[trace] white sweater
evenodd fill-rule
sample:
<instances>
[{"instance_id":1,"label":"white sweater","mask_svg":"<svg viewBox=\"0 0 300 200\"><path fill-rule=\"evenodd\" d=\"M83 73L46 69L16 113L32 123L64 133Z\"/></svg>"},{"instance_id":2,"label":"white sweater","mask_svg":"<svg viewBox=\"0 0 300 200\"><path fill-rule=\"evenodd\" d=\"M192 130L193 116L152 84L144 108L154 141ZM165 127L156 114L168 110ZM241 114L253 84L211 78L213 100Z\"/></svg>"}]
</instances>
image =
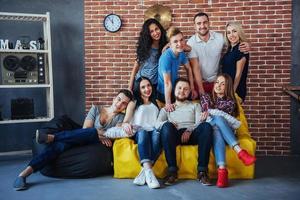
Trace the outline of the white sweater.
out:
<instances>
[{"instance_id":1,"label":"white sweater","mask_svg":"<svg viewBox=\"0 0 300 200\"><path fill-rule=\"evenodd\" d=\"M140 129L147 130L145 131L150 131L154 130L156 121L159 111L159 109L152 103L150 104L144 104L139 106L134 112L133 118L131 122L133 129L134 133ZM123 129L122 127L112 127L105 132L104 135L105 136L109 138L118 138L129 137Z\"/></svg>"},{"instance_id":2,"label":"white sweater","mask_svg":"<svg viewBox=\"0 0 300 200\"><path fill-rule=\"evenodd\" d=\"M132 125L135 126L141 127L143 130L150 131L154 130L157 117L159 113L159 109L152 103L148 104L145 104L141 105L135 110L132 121L131 122Z\"/></svg>"}]
</instances>

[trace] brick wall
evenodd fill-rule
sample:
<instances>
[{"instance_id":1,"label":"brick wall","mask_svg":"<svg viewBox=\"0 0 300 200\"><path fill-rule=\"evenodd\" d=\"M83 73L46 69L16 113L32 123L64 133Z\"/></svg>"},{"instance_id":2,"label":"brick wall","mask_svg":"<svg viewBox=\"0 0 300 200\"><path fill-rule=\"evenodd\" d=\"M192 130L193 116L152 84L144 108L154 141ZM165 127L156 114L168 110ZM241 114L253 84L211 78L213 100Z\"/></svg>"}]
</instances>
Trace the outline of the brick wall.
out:
<instances>
[{"instance_id":1,"label":"brick wall","mask_svg":"<svg viewBox=\"0 0 300 200\"><path fill-rule=\"evenodd\" d=\"M187 38L193 34L193 17L196 12L203 11L209 13L211 24L211 30L216 30L223 33L226 22L230 20L237 20L242 23L251 44L250 66L248 84L248 96L244 106L248 121L251 134L257 142L257 155L288 155L290 151L290 104L289 97L281 91L281 85L290 83L291 47L291 0L262 1L226 0L212 0L212 5L208 5L208 0L180 0L168 1L134 0L125 1L121 0L85 0L85 62L86 110L94 103L109 104L115 93L121 88L127 88L129 77L135 57L135 47L138 35L143 22L144 13L147 8L157 3L170 7L172 11L172 25L180 27ZM124 25L118 33L108 33L102 25L104 16L112 12L121 16Z\"/></svg>"}]
</instances>

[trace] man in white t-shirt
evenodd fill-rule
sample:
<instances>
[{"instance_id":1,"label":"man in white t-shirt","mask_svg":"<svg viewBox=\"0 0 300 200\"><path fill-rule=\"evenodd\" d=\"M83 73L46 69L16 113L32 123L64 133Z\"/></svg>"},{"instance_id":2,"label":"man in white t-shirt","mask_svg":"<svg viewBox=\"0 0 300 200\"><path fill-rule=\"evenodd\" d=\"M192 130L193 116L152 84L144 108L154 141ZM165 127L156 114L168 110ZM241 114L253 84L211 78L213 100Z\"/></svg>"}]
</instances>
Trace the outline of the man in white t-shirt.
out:
<instances>
[{"instance_id":1,"label":"man in white t-shirt","mask_svg":"<svg viewBox=\"0 0 300 200\"><path fill-rule=\"evenodd\" d=\"M221 57L222 50L225 43L223 35L219 33L209 30L210 26L209 18L207 14L201 12L194 15L194 20L195 34L188 40L187 44L191 46L192 48L188 55L189 59L194 75L195 87L198 87L201 92L202 93L207 92L211 93L213 86L213 82L215 81L216 77L220 70L219 62ZM243 52L249 52L249 43L245 42L240 44L240 50ZM195 88L197 92L199 90Z\"/></svg>"}]
</instances>

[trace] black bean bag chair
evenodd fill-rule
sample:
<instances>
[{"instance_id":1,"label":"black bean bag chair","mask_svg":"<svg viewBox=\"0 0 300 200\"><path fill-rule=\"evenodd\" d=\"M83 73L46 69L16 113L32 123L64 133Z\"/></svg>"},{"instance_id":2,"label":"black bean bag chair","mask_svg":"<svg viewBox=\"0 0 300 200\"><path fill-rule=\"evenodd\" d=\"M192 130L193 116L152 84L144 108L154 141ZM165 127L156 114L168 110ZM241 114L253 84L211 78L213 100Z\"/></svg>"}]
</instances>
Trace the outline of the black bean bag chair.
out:
<instances>
[{"instance_id":1,"label":"black bean bag chair","mask_svg":"<svg viewBox=\"0 0 300 200\"><path fill-rule=\"evenodd\" d=\"M62 153L55 161L50 164L46 166L40 171L43 175L52 177L67 178L87 178L94 177L106 174L112 174L113 170L112 163L113 162L112 149L107 147L100 143L87 145L74 147ZM56 118L49 122L48 126L38 130L41 131L46 131L44 132L55 134L59 131L65 130L69 130L81 127L66 116L61 116L63 117ZM47 146L44 144L37 144L34 137L33 142L33 156L40 154Z\"/></svg>"}]
</instances>

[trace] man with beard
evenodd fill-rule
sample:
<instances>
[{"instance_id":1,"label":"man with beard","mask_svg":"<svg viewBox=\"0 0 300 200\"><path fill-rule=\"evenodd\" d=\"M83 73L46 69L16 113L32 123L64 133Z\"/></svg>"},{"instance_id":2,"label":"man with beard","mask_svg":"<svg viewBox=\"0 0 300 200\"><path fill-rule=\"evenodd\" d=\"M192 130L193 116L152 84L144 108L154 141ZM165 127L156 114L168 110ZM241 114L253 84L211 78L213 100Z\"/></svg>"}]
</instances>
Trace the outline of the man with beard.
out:
<instances>
[{"instance_id":1,"label":"man with beard","mask_svg":"<svg viewBox=\"0 0 300 200\"><path fill-rule=\"evenodd\" d=\"M167 112L165 109L161 109L157 122L157 128L160 128L161 140L168 166L168 174L165 180L165 185L171 185L175 183L177 179L177 174L178 168L176 162L176 146L180 144L198 145L198 180L204 185L211 185L210 181L207 174L210 150L212 145L212 128L210 124L206 122L202 122L205 117L205 114L201 112L200 104L196 103L195 104L188 100L191 90L188 79L179 78L175 84L175 96L176 100L174 104L175 111L171 112Z\"/></svg>"},{"instance_id":2,"label":"man with beard","mask_svg":"<svg viewBox=\"0 0 300 200\"><path fill-rule=\"evenodd\" d=\"M222 34L210 30L210 23L208 15L205 13L201 12L194 15L194 22L195 34L188 40L187 44L191 46L192 48L188 55L194 76L195 83L195 90L203 94L205 90L205 92L210 93L213 87L213 83L216 79L217 75L220 71L219 61L220 61L222 50L225 43L224 38ZM246 53L250 51L250 45L246 42L242 42L239 47L241 52Z\"/></svg>"}]
</instances>

